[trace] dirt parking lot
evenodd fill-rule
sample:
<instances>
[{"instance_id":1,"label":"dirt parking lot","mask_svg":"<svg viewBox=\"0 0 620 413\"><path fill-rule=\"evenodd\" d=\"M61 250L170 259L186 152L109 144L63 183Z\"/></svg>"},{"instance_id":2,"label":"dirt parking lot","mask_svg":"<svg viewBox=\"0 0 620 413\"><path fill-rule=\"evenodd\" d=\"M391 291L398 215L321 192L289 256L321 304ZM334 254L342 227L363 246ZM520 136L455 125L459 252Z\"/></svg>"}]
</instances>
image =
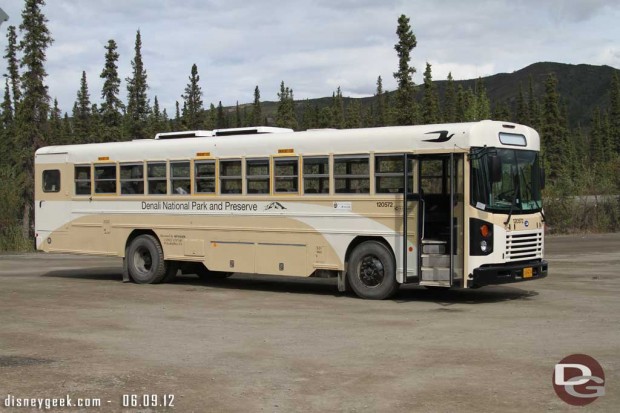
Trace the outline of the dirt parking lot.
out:
<instances>
[{"instance_id":1,"label":"dirt parking lot","mask_svg":"<svg viewBox=\"0 0 620 413\"><path fill-rule=\"evenodd\" d=\"M187 275L173 284L141 285L121 283L121 260L63 255L0 255L0 412L30 410L5 407L6 398L44 398L48 397L101 398L102 408L51 409L55 411L300 412L347 411L433 412L564 411L572 409L555 395L551 380L555 363L574 352L593 356L604 367L607 393L583 410L618 412L620 392L620 234L547 238L546 253L551 266L548 279L475 290L433 291L406 285L393 300L372 302L337 293L335 280L236 275L229 279L206 283ZM159 395L158 404L174 398L172 408L123 408L123 395Z\"/></svg>"}]
</instances>

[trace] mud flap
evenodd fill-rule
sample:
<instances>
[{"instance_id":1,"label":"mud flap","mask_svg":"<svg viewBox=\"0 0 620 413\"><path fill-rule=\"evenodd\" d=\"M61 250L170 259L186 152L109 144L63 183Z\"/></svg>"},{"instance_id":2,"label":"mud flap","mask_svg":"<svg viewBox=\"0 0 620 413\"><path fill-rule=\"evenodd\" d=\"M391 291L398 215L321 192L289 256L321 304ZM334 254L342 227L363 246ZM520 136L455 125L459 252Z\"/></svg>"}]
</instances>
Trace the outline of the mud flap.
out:
<instances>
[{"instance_id":1,"label":"mud flap","mask_svg":"<svg viewBox=\"0 0 620 413\"><path fill-rule=\"evenodd\" d=\"M124 283L131 282L130 275L129 277L128 268L127 259L125 256L123 259L123 265L122 280Z\"/></svg>"},{"instance_id":2,"label":"mud flap","mask_svg":"<svg viewBox=\"0 0 620 413\"><path fill-rule=\"evenodd\" d=\"M337 282L339 292L347 292L349 289L348 282L346 276L346 271L338 271L338 278L337 276L338 284Z\"/></svg>"}]
</instances>

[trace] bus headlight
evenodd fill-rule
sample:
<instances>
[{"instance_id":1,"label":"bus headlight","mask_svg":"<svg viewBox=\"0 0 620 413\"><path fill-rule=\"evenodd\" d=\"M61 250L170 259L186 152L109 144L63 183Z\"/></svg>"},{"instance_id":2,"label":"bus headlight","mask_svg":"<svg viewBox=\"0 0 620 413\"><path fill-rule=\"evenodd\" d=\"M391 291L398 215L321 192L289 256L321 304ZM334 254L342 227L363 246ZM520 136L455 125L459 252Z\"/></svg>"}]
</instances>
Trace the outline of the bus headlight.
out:
<instances>
[{"instance_id":1,"label":"bus headlight","mask_svg":"<svg viewBox=\"0 0 620 413\"><path fill-rule=\"evenodd\" d=\"M476 218L470 218L470 255L475 256L483 256L491 254L493 251L494 244L493 227L492 223Z\"/></svg>"}]
</instances>

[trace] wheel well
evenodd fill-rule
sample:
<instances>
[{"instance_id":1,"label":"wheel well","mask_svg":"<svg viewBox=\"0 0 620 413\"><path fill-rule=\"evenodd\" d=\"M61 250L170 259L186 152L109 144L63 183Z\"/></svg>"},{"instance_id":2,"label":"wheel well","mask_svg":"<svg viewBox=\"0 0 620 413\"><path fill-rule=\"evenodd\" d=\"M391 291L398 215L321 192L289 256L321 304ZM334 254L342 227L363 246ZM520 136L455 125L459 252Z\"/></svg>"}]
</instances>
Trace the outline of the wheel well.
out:
<instances>
[{"instance_id":1,"label":"wheel well","mask_svg":"<svg viewBox=\"0 0 620 413\"><path fill-rule=\"evenodd\" d=\"M356 247L364 242L369 241L375 241L380 243L386 246L393 256L395 256L394 252L390 244L382 237L363 236L355 237L348 247L345 256L345 271L347 268L349 259L351 254Z\"/></svg>"},{"instance_id":2,"label":"wheel well","mask_svg":"<svg viewBox=\"0 0 620 413\"><path fill-rule=\"evenodd\" d=\"M161 243L158 237L155 233L155 232L151 230L141 229L136 229L131 232L128 237L126 242L124 251L127 251L127 249L131 242L136 238L141 235L147 235L145 234L151 235L157 239L157 241Z\"/></svg>"}]
</instances>

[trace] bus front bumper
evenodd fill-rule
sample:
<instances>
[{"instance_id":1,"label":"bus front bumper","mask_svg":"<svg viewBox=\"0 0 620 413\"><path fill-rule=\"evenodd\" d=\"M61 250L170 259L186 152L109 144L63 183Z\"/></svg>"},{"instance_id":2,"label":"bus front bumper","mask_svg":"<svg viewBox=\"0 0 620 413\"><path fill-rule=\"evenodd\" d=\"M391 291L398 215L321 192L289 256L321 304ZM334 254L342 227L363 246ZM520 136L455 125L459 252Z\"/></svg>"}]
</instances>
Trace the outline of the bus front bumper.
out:
<instances>
[{"instance_id":1,"label":"bus front bumper","mask_svg":"<svg viewBox=\"0 0 620 413\"><path fill-rule=\"evenodd\" d=\"M519 282L540 279L547 276L548 268L548 263L544 260L536 260L532 261L525 261L516 263L496 264L484 265L473 270L473 279L468 280L468 287L475 288L483 286Z\"/></svg>"}]
</instances>

